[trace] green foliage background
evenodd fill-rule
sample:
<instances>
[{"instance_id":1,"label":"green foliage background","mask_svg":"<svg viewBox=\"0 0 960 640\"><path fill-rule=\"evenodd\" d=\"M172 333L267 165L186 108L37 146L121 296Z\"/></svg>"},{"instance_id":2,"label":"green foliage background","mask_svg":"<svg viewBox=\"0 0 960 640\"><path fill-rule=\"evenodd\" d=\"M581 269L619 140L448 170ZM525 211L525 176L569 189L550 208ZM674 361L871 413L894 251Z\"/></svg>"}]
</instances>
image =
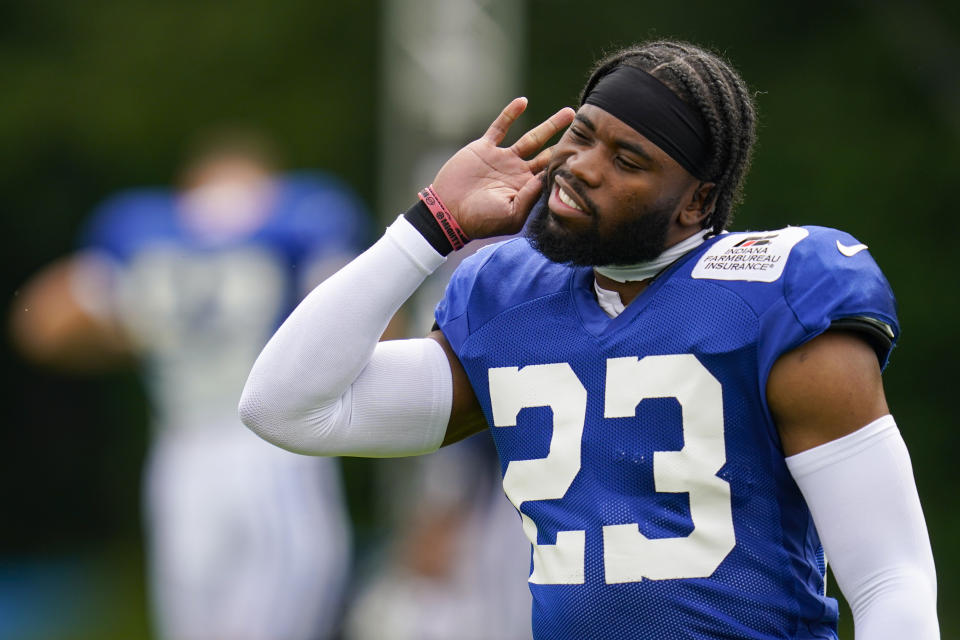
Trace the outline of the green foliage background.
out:
<instances>
[{"instance_id":1,"label":"green foliage background","mask_svg":"<svg viewBox=\"0 0 960 640\"><path fill-rule=\"evenodd\" d=\"M886 375L888 398L911 450L938 566L943 637L960 637L960 621L950 605L960 596L956 571L960 525L951 470L959 442L951 373L957 362L958 291L952 237L954 198L960 159L960 4L843 1L795 3L715 2L660 3L628 1L527 0L527 56L523 63L530 124L563 104L574 104L591 60L614 47L650 37L687 38L723 52L738 66L756 93L761 117L760 140L735 228L771 228L795 223L840 226L868 244L897 292L904 334ZM122 187L170 183L190 137L211 124L242 123L260 127L277 137L288 167L320 167L339 173L357 188L384 222L393 216L376 198L379 12L377 1L311 2L92 0L81 3L19 0L0 4L0 222L4 238L0 282L14 312L19 285L40 266L69 251L83 219L100 199ZM49 563L69 567L57 602L74 617L70 638L147 638L139 547L138 478L146 443L146 403L137 379L128 371L84 380L30 368L3 342L0 346L0 366L7 382L0 476L0 614L25 587L23 568ZM369 517L365 465L350 461L351 503L361 526Z\"/></svg>"}]
</instances>

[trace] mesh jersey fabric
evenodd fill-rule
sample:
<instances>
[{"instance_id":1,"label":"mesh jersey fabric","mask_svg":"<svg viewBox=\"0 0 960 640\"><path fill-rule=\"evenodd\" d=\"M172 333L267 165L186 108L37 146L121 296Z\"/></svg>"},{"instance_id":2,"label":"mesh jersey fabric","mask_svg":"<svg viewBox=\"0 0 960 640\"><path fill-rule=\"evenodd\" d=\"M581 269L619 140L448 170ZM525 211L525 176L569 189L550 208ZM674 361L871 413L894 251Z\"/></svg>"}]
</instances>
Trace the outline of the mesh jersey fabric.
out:
<instances>
[{"instance_id":1,"label":"mesh jersey fabric","mask_svg":"<svg viewBox=\"0 0 960 640\"><path fill-rule=\"evenodd\" d=\"M868 317L898 331L893 293L868 251L845 256L838 247L858 244L849 234L821 227L791 227L762 234L728 234L712 239L671 266L616 318L607 317L594 299L592 270L550 263L521 238L483 249L459 267L435 313L437 321L464 367L493 432L507 489L534 544L532 558L533 630L536 638L711 638L836 638L837 602L824 594L824 562L819 540L809 512L786 467L765 397L767 375L778 356L821 333L839 318ZM753 251L775 266L763 282L743 271L716 277L705 268L729 247L760 242Z\"/></svg>"}]
</instances>

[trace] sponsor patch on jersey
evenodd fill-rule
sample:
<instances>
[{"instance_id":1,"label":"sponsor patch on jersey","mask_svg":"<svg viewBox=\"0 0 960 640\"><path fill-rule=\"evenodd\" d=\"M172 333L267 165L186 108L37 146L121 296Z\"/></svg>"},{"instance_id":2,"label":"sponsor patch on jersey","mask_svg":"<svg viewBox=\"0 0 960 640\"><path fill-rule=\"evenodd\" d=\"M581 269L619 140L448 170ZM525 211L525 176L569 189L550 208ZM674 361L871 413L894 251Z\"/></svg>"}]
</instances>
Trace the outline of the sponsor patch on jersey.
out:
<instances>
[{"instance_id":1,"label":"sponsor patch on jersey","mask_svg":"<svg viewBox=\"0 0 960 640\"><path fill-rule=\"evenodd\" d=\"M787 227L780 230L755 233L733 233L722 236L699 260L691 273L693 278L702 279L773 282L781 277L792 248L810 233L801 227Z\"/></svg>"}]
</instances>

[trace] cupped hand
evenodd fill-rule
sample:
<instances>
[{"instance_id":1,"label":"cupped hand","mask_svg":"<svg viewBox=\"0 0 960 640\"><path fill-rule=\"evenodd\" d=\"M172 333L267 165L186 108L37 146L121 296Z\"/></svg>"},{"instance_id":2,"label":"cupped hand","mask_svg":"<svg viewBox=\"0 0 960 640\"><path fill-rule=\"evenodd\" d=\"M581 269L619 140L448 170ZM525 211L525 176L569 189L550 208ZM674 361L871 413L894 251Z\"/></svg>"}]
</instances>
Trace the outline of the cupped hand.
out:
<instances>
[{"instance_id":1,"label":"cupped hand","mask_svg":"<svg viewBox=\"0 0 960 640\"><path fill-rule=\"evenodd\" d=\"M510 127L527 107L527 98L516 98L508 104L490 126L483 136L462 148L443 165L433 183L434 189L466 234L472 238L481 238L516 233L521 229L531 209L541 193L543 172L549 161L549 149L542 148L555 135L571 124L575 114L573 109L565 107L523 135L511 147L499 147Z\"/></svg>"}]
</instances>

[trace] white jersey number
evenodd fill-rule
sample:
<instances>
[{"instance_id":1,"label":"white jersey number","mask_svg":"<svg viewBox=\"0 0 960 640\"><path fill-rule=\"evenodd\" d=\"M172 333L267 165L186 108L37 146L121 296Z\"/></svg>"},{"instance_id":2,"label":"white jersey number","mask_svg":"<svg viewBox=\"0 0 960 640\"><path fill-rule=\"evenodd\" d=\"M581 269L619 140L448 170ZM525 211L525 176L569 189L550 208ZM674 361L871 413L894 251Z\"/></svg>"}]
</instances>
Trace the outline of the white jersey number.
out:
<instances>
[{"instance_id":1,"label":"white jersey number","mask_svg":"<svg viewBox=\"0 0 960 640\"><path fill-rule=\"evenodd\" d=\"M654 453L653 470L656 491L667 493L688 493L693 530L687 537L647 539L639 530L638 523L602 526L605 574L606 583L706 577L713 573L735 545L729 483L715 475L725 463L722 392L720 382L691 354L608 359L604 411L607 418L632 417L641 401L650 398L675 398L681 407L683 448L678 451L659 451ZM522 408L549 407L553 414L553 432L547 457L509 462L503 480L505 492L521 514L524 530L533 547L534 568L529 581L538 584L580 584L584 582L585 530L557 531L556 544L537 544L537 525L520 507L526 501L560 499L565 495L581 467L581 446L588 393L568 363L495 368L488 370L494 427L516 426L517 416Z\"/></svg>"}]
</instances>

